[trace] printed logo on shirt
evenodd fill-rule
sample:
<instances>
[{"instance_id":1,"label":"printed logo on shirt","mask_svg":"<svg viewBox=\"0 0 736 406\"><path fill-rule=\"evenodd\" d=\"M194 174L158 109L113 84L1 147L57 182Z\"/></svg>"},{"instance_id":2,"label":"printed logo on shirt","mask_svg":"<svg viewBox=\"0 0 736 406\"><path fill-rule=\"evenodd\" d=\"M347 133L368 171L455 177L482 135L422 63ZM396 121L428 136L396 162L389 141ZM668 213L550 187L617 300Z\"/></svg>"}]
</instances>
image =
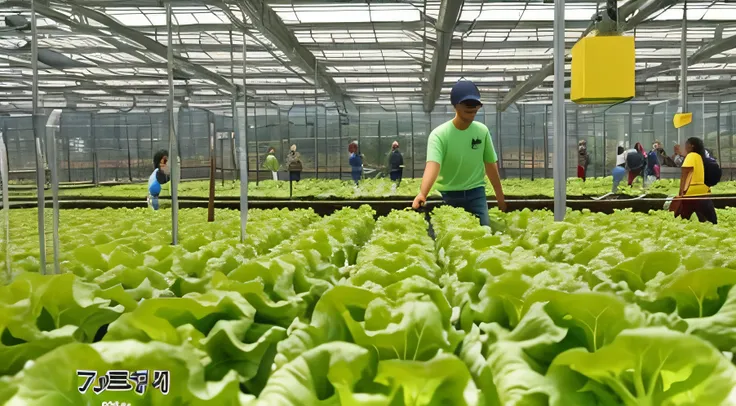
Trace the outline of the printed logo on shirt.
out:
<instances>
[{"instance_id":1,"label":"printed logo on shirt","mask_svg":"<svg viewBox=\"0 0 736 406\"><path fill-rule=\"evenodd\" d=\"M471 148L473 149L477 149L479 145L483 144L482 143L481 139L473 139L471 142Z\"/></svg>"}]
</instances>

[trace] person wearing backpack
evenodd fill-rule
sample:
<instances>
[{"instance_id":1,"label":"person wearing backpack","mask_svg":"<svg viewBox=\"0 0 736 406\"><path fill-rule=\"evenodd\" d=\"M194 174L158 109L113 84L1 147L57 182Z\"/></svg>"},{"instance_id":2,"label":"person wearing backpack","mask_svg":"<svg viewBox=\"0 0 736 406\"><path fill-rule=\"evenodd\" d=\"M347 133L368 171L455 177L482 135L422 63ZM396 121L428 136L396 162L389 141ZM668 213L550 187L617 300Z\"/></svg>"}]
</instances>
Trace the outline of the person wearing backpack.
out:
<instances>
[{"instance_id":1,"label":"person wearing backpack","mask_svg":"<svg viewBox=\"0 0 736 406\"><path fill-rule=\"evenodd\" d=\"M641 175L643 170L646 166L647 161L644 149L641 143L637 142L634 148L625 151L625 168L628 173L628 186L631 187L637 176Z\"/></svg>"},{"instance_id":2,"label":"person wearing backpack","mask_svg":"<svg viewBox=\"0 0 736 406\"><path fill-rule=\"evenodd\" d=\"M675 217L690 219L694 213L700 222L710 222L717 225L717 217L713 201L707 198L711 193L710 185L716 185L720 179L720 169L715 159L707 155L703 142L699 137L692 137L687 140L685 146L686 156L682 166L679 194L669 209L675 212Z\"/></svg>"},{"instance_id":3,"label":"person wearing backpack","mask_svg":"<svg viewBox=\"0 0 736 406\"><path fill-rule=\"evenodd\" d=\"M297 152L297 147L295 144L290 146L290 150L286 158L287 168L289 172L290 181L300 182L301 177L301 173L303 169L303 166L299 152Z\"/></svg>"},{"instance_id":4,"label":"person wearing backpack","mask_svg":"<svg viewBox=\"0 0 736 406\"><path fill-rule=\"evenodd\" d=\"M661 147L659 141L655 141L652 146L652 150L647 154L647 160L646 177L654 177L656 181L660 179L661 167L662 164L661 159L661 152L660 154Z\"/></svg>"}]
</instances>

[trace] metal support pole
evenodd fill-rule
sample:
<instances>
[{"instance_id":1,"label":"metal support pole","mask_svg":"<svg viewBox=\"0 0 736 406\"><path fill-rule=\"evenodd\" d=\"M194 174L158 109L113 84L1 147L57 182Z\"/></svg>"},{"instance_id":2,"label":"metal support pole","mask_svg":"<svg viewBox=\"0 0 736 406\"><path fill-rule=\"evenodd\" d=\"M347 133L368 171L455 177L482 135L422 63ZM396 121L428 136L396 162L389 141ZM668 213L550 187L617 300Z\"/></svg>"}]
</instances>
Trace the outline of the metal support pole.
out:
<instances>
[{"instance_id":1,"label":"metal support pole","mask_svg":"<svg viewBox=\"0 0 736 406\"><path fill-rule=\"evenodd\" d=\"M688 74L687 57L687 0L684 1L683 8L683 18L681 30L681 54L680 56L681 60L680 83L680 103L679 112L683 113L688 111L688 95L687 74ZM678 129L678 142L683 146L686 136L686 126Z\"/></svg>"},{"instance_id":2,"label":"metal support pole","mask_svg":"<svg viewBox=\"0 0 736 406\"><path fill-rule=\"evenodd\" d=\"M293 106L286 112L287 118L287 145L289 149L289 153L290 155L292 142L291 141L291 128L290 113ZM292 174L287 165L287 169L289 177L289 181L290 193L289 198L291 199L293 196L293 183Z\"/></svg>"},{"instance_id":3,"label":"metal support pole","mask_svg":"<svg viewBox=\"0 0 736 406\"><path fill-rule=\"evenodd\" d=\"M328 178L329 169L329 165L328 140L328 131L327 110L325 107L324 112L324 121L325 125L324 127L325 145L324 143L325 151L325 169L326 171L325 178Z\"/></svg>"},{"instance_id":4,"label":"metal support pole","mask_svg":"<svg viewBox=\"0 0 736 406\"><path fill-rule=\"evenodd\" d=\"M496 104L496 130L498 142L498 165L501 177L504 178L505 172L503 157L503 152L502 137L501 132L502 124L501 120L502 116L501 112L498 109Z\"/></svg>"},{"instance_id":5,"label":"metal support pole","mask_svg":"<svg viewBox=\"0 0 736 406\"><path fill-rule=\"evenodd\" d=\"M317 106L318 100L317 96L318 88L318 64L315 58L315 65L314 72L315 74L314 81L314 139L315 168L315 179L318 179L319 169L319 163L318 138L318 110Z\"/></svg>"},{"instance_id":6,"label":"metal support pole","mask_svg":"<svg viewBox=\"0 0 736 406\"><path fill-rule=\"evenodd\" d=\"M382 129L382 124L381 120L379 120L377 126L377 156L376 156L378 161L377 164L380 165L381 163L381 158L382 152L381 148L382 132L381 127Z\"/></svg>"},{"instance_id":7,"label":"metal support pole","mask_svg":"<svg viewBox=\"0 0 736 406\"><path fill-rule=\"evenodd\" d=\"M260 152L258 134L257 106L254 100L253 112L254 114L253 120L254 124L254 136L255 140L256 158L256 186L260 185L259 184L260 172Z\"/></svg>"},{"instance_id":8,"label":"metal support pole","mask_svg":"<svg viewBox=\"0 0 736 406\"><path fill-rule=\"evenodd\" d=\"M247 232L246 228L247 224L248 204L248 171L247 132L248 128L247 107L247 77L246 73L247 57L247 36L243 32L243 89L244 111L244 127L238 134L239 122L237 119L237 110L236 106L237 100L237 92L234 94L232 103L233 117L233 126L239 139L240 149L239 153L240 167L240 212L241 220L240 224L241 230L241 242L244 242L247 236Z\"/></svg>"},{"instance_id":9,"label":"metal support pole","mask_svg":"<svg viewBox=\"0 0 736 406\"><path fill-rule=\"evenodd\" d=\"M267 141L267 151L272 147L271 142L271 138L269 133L270 129L268 117L268 113L269 109L267 105L264 105L264 109L265 123L264 129L266 129L268 138ZM266 174L269 175L269 179L273 179L272 178L270 173ZM265 163L265 158L264 160L264 165Z\"/></svg>"},{"instance_id":10,"label":"metal support pole","mask_svg":"<svg viewBox=\"0 0 736 406\"><path fill-rule=\"evenodd\" d=\"M339 168L339 172L338 179L342 179L343 168L342 165L342 159L339 158L341 148L342 148L343 143L342 126L343 128L342 121L342 116L340 116L340 113L338 109L338 117L339 121L338 128L338 138L339 136L338 145L338 151L337 155Z\"/></svg>"},{"instance_id":11,"label":"metal support pole","mask_svg":"<svg viewBox=\"0 0 736 406\"><path fill-rule=\"evenodd\" d=\"M734 171L733 167L734 159L733 153L734 147L734 128L733 111L732 109L733 103L728 103L729 109L728 119L729 123L729 151L730 175L729 179L733 181L733 175Z\"/></svg>"},{"instance_id":12,"label":"metal support pole","mask_svg":"<svg viewBox=\"0 0 736 406\"><path fill-rule=\"evenodd\" d=\"M62 113L58 110L54 110L50 118L52 122L52 128L46 128L46 138L49 168L51 173L52 203L53 211L52 236L54 274L60 274L59 259L60 251L59 234L59 180L57 155L56 134L56 126L60 119L59 115Z\"/></svg>"},{"instance_id":13,"label":"metal support pole","mask_svg":"<svg viewBox=\"0 0 736 406\"><path fill-rule=\"evenodd\" d=\"M37 213L38 225L40 261L40 270L42 274L46 274L46 261L45 226L44 206L45 202L44 190L45 186L45 172L43 152L38 126L39 103L38 84L38 41L35 6L35 0L31 0L31 32L32 36L31 47L32 83L32 111L33 109L32 122L36 152L37 190L37 197L38 211Z\"/></svg>"},{"instance_id":14,"label":"metal support pole","mask_svg":"<svg viewBox=\"0 0 736 406\"><path fill-rule=\"evenodd\" d=\"M213 123L208 123L208 129L209 159L210 162L209 175L208 215L208 222L214 222L215 217L214 210L215 187L216 167L216 143Z\"/></svg>"},{"instance_id":15,"label":"metal support pole","mask_svg":"<svg viewBox=\"0 0 736 406\"><path fill-rule=\"evenodd\" d=\"M553 100L555 162L553 171L554 181L554 221L563 221L566 214L566 148L564 74L565 66L565 36L564 29L565 23L564 0L557 0L554 4L554 21L553 25L554 35L554 77Z\"/></svg>"},{"instance_id":16,"label":"metal support pole","mask_svg":"<svg viewBox=\"0 0 736 406\"><path fill-rule=\"evenodd\" d=\"M175 124L176 115L174 113L174 81L173 77L174 63L173 46L172 23L172 7L171 3L166 3L167 43L168 92L168 102L167 102L169 122L169 142L170 146L169 153L170 172L171 178L172 226L172 245L178 245L178 203L179 159L177 138Z\"/></svg>"},{"instance_id":17,"label":"metal support pole","mask_svg":"<svg viewBox=\"0 0 736 406\"><path fill-rule=\"evenodd\" d=\"M667 144L668 138L668 107L669 101L666 101L664 104L664 139L663 143L664 142L666 146L670 146Z\"/></svg>"},{"instance_id":18,"label":"metal support pole","mask_svg":"<svg viewBox=\"0 0 736 406\"><path fill-rule=\"evenodd\" d=\"M413 112L413 108L410 107L411 132L411 146L412 168L412 173L411 177L413 178L416 177L415 168L415 155L414 134L414 125Z\"/></svg>"},{"instance_id":19,"label":"metal support pole","mask_svg":"<svg viewBox=\"0 0 736 406\"><path fill-rule=\"evenodd\" d=\"M71 151L69 138L68 136L64 136L63 138L66 149L67 165L67 179L70 184L72 181L71 158ZM132 183L132 178L131 181Z\"/></svg>"},{"instance_id":20,"label":"metal support pole","mask_svg":"<svg viewBox=\"0 0 736 406\"><path fill-rule=\"evenodd\" d=\"M723 158L721 155L721 139L720 141L721 135L721 101L719 96L719 100L717 102L717 107L716 126L717 130L716 135L716 139L717 159L721 160L721 165L723 165Z\"/></svg>"},{"instance_id":21,"label":"metal support pole","mask_svg":"<svg viewBox=\"0 0 736 406\"><path fill-rule=\"evenodd\" d=\"M531 169L532 167L531 174L531 179L534 180L535 178L535 172L536 166L535 157L536 153L535 146L535 121L531 119L531 135L532 133L531 142L531 152L532 150L531 159Z\"/></svg>"},{"instance_id":22,"label":"metal support pole","mask_svg":"<svg viewBox=\"0 0 736 406\"><path fill-rule=\"evenodd\" d=\"M523 105L517 104L518 120L519 142L519 153L518 158L519 166L518 164L519 172L519 179L522 179L523 163L522 157L524 156L524 152L525 130L523 120L524 109Z\"/></svg>"},{"instance_id":23,"label":"metal support pole","mask_svg":"<svg viewBox=\"0 0 736 406\"><path fill-rule=\"evenodd\" d=\"M126 140L127 152L128 168L129 182L131 183L133 182L132 169L132 160L131 156L130 145L129 128L127 120L127 115L122 116L124 120ZM70 155L68 155L68 162L70 162ZM72 171L69 167L69 173ZM66 144L69 145L67 140Z\"/></svg>"},{"instance_id":24,"label":"metal support pole","mask_svg":"<svg viewBox=\"0 0 736 406\"><path fill-rule=\"evenodd\" d=\"M607 145L606 124L606 112L604 109L603 114L603 155L603 176L606 176L607 168Z\"/></svg>"},{"instance_id":25,"label":"metal support pole","mask_svg":"<svg viewBox=\"0 0 736 406\"><path fill-rule=\"evenodd\" d=\"M224 188L225 185L225 177L224 156L224 145L225 139L220 137L219 142L220 146L219 150L220 154L220 167L221 183Z\"/></svg>"},{"instance_id":26,"label":"metal support pole","mask_svg":"<svg viewBox=\"0 0 736 406\"><path fill-rule=\"evenodd\" d=\"M548 119L548 107L550 107L546 104L544 105L543 128L543 132L544 140L543 138L544 160L544 178L549 178L549 142Z\"/></svg>"},{"instance_id":27,"label":"metal support pole","mask_svg":"<svg viewBox=\"0 0 736 406\"><path fill-rule=\"evenodd\" d=\"M8 184L9 176L9 165L6 144L8 135L6 127L1 135L0 133L0 162L0 179L2 182L2 193L3 213L4 233L3 231L4 241L3 248L5 256L5 263L7 278L6 282L10 284L12 275L11 264L10 234L9 213L9 188Z\"/></svg>"},{"instance_id":28,"label":"metal support pole","mask_svg":"<svg viewBox=\"0 0 736 406\"><path fill-rule=\"evenodd\" d=\"M705 143L706 137L706 125L705 112L706 114L705 107L705 94L703 93L701 97L701 111L702 131L702 138Z\"/></svg>"},{"instance_id":29,"label":"metal support pole","mask_svg":"<svg viewBox=\"0 0 736 406\"><path fill-rule=\"evenodd\" d=\"M305 141L308 140L309 136L308 131L309 126L308 125L308 120L307 101L305 96L304 101L304 121L305 119L304 126L304 137ZM315 170L315 175L316 173L316 169ZM315 167L316 168L316 164Z\"/></svg>"},{"instance_id":30,"label":"metal support pole","mask_svg":"<svg viewBox=\"0 0 736 406\"><path fill-rule=\"evenodd\" d=\"M629 144L631 144L631 140L635 139L634 138L633 129L633 105L629 103L628 124L628 130Z\"/></svg>"}]
</instances>

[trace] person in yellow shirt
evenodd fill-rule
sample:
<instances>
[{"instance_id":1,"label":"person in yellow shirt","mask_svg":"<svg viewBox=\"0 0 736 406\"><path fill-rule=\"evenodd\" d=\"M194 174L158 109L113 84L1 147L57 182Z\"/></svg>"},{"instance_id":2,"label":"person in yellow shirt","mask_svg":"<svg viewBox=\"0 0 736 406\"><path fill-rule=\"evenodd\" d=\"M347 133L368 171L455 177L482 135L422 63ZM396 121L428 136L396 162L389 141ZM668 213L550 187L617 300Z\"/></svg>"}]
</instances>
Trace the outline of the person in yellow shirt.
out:
<instances>
[{"instance_id":1,"label":"person in yellow shirt","mask_svg":"<svg viewBox=\"0 0 736 406\"><path fill-rule=\"evenodd\" d=\"M699 138L695 137L691 137L685 143L686 156L682 165L682 170L678 200L680 201L679 207L675 208L675 216L690 219L694 213L700 222L710 222L717 225L717 218L714 206L713 201L707 198L711 193L710 189L705 183L705 175L704 160L706 153L703 141Z\"/></svg>"}]
</instances>

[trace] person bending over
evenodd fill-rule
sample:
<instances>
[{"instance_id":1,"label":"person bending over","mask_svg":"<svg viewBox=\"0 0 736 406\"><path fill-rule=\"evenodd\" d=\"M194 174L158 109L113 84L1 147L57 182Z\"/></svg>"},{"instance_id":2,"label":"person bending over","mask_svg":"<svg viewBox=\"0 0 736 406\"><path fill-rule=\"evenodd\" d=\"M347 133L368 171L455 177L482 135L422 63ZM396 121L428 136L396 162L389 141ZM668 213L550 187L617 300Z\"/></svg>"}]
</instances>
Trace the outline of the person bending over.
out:
<instances>
[{"instance_id":1,"label":"person bending over","mask_svg":"<svg viewBox=\"0 0 736 406\"><path fill-rule=\"evenodd\" d=\"M155 210L159 210L159 197L162 187L162 185L168 183L170 179L168 165L168 151L163 149L156 152L153 159L154 165L154 170L149 178L148 185L148 193L147 204Z\"/></svg>"}]
</instances>

